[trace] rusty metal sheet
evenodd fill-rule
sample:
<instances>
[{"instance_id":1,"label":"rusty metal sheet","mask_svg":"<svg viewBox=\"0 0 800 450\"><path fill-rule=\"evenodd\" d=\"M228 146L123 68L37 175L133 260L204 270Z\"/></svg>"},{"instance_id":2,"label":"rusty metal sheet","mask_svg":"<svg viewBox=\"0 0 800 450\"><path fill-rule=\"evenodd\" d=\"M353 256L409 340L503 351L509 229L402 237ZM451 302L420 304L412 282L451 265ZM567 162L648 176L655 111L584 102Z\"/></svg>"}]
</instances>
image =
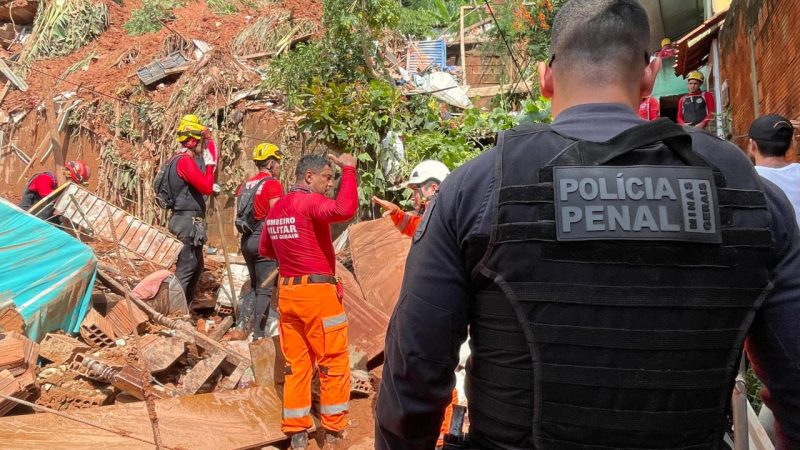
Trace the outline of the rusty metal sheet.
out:
<instances>
[{"instance_id":1,"label":"rusty metal sheet","mask_svg":"<svg viewBox=\"0 0 800 450\"><path fill-rule=\"evenodd\" d=\"M280 429L282 405L274 389L270 387L257 387L232 391L166 399L155 400L160 432L165 447L202 450L249 448L258 448L286 438ZM30 414L0 418L0 440L2 448L25 449L58 448L67 450L93 448L134 449L154 448L141 441L102 430L51 414ZM135 437L152 441L152 430L144 402L132 403L70 411L71 415L117 430L124 431Z\"/></svg>"},{"instance_id":2,"label":"rusty metal sheet","mask_svg":"<svg viewBox=\"0 0 800 450\"><path fill-rule=\"evenodd\" d=\"M81 186L71 183L64 191L55 205L56 212L64 216L77 226L94 232L98 237L111 242L119 242L122 247L131 252L162 267L168 268L174 264L183 244L165 230L150 225L131 215L122 209L98 197ZM75 201L80 206L76 208Z\"/></svg>"},{"instance_id":3,"label":"rusty metal sheet","mask_svg":"<svg viewBox=\"0 0 800 450\"><path fill-rule=\"evenodd\" d=\"M411 243L411 239L401 234L388 218L362 222L352 225L348 229L349 243L356 278L361 287L365 299L371 304L390 316L398 299L403 277L406 259Z\"/></svg>"},{"instance_id":4,"label":"rusty metal sheet","mask_svg":"<svg viewBox=\"0 0 800 450\"><path fill-rule=\"evenodd\" d=\"M358 351L366 353L369 361L383 352L385 337L389 319L389 315L365 300L360 287L355 278L342 264L337 262L336 275L342 279L344 290L344 305L348 318L348 333L349 343L355 347Z\"/></svg>"}]
</instances>

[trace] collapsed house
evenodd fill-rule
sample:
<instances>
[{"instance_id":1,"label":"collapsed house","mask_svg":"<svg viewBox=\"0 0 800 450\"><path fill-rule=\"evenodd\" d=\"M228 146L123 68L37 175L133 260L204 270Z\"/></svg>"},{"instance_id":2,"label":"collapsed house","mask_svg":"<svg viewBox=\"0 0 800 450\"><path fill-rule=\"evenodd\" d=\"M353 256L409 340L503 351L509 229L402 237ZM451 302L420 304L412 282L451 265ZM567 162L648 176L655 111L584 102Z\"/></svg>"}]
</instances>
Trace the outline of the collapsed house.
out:
<instances>
[{"instance_id":1,"label":"collapsed house","mask_svg":"<svg viewBox=\"0 0 800 450\"><path fill-rule=\"evenodd\" d=\"M81 448L98 445L120 448L137 448L158 443L169 448L255 448L286 439L280 430L281 408L282 358L276 337L247 342L247 329L234 329L232 301L241 306L249 288L249 279L227 279L222 263L211 264L204 276L213 280L200 288L216 301L216 312L191 322L183 296L170 271L180 248L172 236L74 184L52 195L56 213L63 218L57 227L0 199L0 265L9 276L0 281L0 405L0 440L12 448L52 445L61 448ZM352 403L370 414L375 378L369 372L381 364L386 327L400 288L404 262L410 243L387 219L352 224L337 243L338 254L337 273L344 282L344 301L351 323L349 331L352 378ZM241 256L229 255L234 272ZM219 287L235 281L235 292Z\"/></svg>"}]
</instances>

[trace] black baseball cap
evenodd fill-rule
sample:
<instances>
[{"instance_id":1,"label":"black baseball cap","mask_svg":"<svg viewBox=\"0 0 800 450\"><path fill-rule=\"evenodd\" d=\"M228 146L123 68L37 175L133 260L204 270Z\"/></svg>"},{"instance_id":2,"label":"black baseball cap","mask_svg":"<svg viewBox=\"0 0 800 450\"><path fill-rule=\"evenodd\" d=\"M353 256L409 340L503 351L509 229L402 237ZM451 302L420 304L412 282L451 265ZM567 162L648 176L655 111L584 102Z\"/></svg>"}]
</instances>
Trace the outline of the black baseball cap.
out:
<instances>
[{"instance_id":1,"label":"black baseball cap","mask_svg":"<svg viewBox=\"0 0 800 450\"><path fill-rule=\"evenodd\" d=\"M758 142L766 142L778 144L791 144L793 133L793 127L789 119L779 115L766 115L755 120L752 124L749 131L749 137Z\"/></svg>"}]
</instances>

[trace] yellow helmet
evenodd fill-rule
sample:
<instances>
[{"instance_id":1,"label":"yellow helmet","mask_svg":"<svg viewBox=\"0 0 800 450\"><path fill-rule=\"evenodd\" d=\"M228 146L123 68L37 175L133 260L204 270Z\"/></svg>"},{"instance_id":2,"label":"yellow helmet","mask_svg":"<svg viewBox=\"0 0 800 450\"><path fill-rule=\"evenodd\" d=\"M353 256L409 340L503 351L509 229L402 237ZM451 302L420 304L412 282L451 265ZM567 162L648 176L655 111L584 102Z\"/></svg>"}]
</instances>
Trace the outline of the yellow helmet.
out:
<instances>
[{"instance_id":1,"label":"yellow helmet","mask_svg":"<svg viewBox=\"0 0 800 450\"><path fill-rule=\"evenodd\" d=\"M184 142L189 136L199 140L202 136L202 132L207 128L201 124L199 119L196 115L188 114L182 117L180 122L176 131L177 137L177 142Z\"/></svg>"},{"instance_id":2,"label":"yellow helmet","mask_svg":"<svg viewBox=\"0 0 800 450\"><path fill-rule=\"evenodd\" d=\"M662 48L666 45L670 44L672 42L670 38L666 38L666 36L661 42L661 46Z\"/></svg>"},{"instance_id":3,"label":"yellow helmet","mask_svg":"<svg viewBox=\"0 0 800 450\"><path fill-rule=\"evenodd\" d=\"M261 161L266 160L271 157L279 161L283 159L284 156L280 149L275 144L269 143L263 143L256 146L253 151L253 161Z\"/></svg>"},{"instance_id":4,"label":"yellow helmet","mask_svg":"<svg viewBox=\"0 0 800 450\"><path fill-rule=\"evenodd\" d=\"M697 71L695 70L690 72L687 77L687 80L691 80L693 79L698 81L702 84L704 81L704 76L701 71Z\"/></svg>"}]
</instances>

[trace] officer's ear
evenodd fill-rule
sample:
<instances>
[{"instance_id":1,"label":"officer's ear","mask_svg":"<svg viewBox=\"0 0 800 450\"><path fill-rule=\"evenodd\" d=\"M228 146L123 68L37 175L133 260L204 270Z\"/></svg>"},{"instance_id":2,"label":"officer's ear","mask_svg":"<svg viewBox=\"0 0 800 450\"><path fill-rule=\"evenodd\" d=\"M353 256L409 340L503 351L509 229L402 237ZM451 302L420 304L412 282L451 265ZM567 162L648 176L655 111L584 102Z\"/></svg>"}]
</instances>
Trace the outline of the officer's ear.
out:
<instances>
[{"instance_id":1,"label":"officer's ear","mask_svg":"<svg viewBox=\"0 0 800 450\"><path fill-rule=\"evenodd\" d=\"M314 173L312 171L308 170L305 174L304 177L304 181L306 185L311 185L313 180Z\"/></svg>"},{"instance_id":2,"label":"officer's ear","mask_svg":"<svg viewBox=\"0 0 800 450\"><path fill-rule=\"evenodd\" d=\"M540 91L542 96L549 99L553 97L554 88L553 83L553 73L552 69L548 63L544 62L539 62L537 67L539 78Z\"/></svg>"},{"instance_id":3,"label":"officer's ear","mask_svg":"<svg viewBox=\"0 0 800 450\"><path fill-rule=\"evenodd\" d=\"M657 77L662 67L662 59L659 57L654 57L644 69L640 82L640 98L644 98L651 95Z\"/></svg>"}]
</instances>

